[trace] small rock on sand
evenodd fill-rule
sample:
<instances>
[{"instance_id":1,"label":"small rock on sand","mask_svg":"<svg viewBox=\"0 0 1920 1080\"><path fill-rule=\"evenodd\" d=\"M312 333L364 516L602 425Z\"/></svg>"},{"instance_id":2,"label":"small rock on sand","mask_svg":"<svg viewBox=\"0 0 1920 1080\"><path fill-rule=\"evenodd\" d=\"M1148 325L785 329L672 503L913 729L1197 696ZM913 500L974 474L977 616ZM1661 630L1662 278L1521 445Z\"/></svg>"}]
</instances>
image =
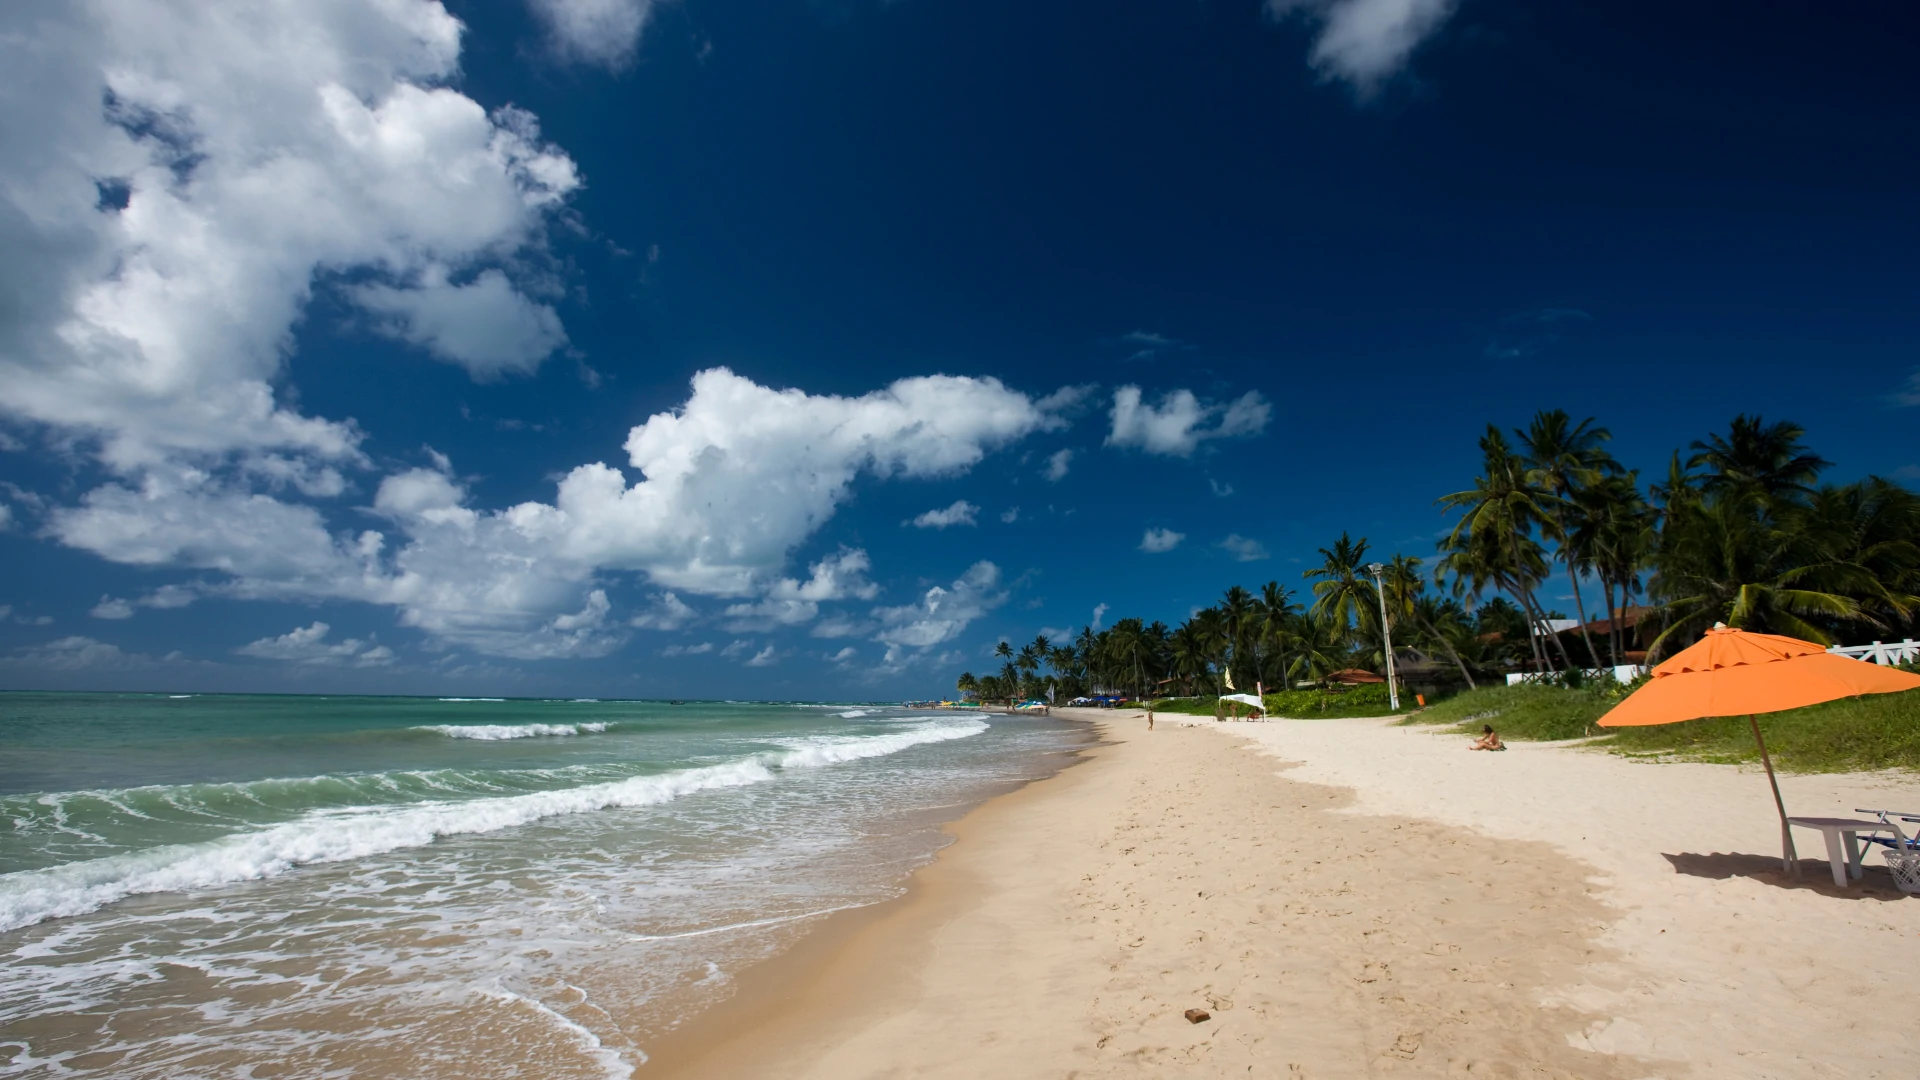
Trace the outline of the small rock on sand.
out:
<instances>
[{"instance_id":1,"label":"small rock on sand","mask_svg":"<svg viewBox=\"0 0 1920 1080\"><path fill-rule=\"evenodd\" d=\"M1185 1011L1184 1016L1190 1023L1197 1024L1204 1022L1210 1019L1210 1012L1202 1009L1194 1008Z\"/></svg>"}]
</instances>

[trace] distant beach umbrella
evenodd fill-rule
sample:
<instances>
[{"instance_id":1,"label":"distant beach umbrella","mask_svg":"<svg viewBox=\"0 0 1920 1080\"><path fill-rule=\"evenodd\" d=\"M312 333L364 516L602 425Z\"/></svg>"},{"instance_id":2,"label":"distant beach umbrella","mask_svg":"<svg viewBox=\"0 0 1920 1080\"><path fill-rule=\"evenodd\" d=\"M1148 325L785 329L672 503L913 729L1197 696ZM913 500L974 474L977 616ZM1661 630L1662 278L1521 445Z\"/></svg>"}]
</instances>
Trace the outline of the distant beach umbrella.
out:
<instances>
[{"instance_id":1,"label":"distant beach umbrella","mask_svg":"<svg viewBox=\"0 0 1920 1080\"><path fill-rule=\"evenodd\" d=\"M1601 727L1654 726L1701 718L1746 715L1759 747L1781 822L1784 864L1791 870L1797 860L1782 796L1755 715L1794 709L1849 697L1920 689L1920 676L1827 652L1822 646L1799 639L1715 626L1699 642L1652 669L1650 681L1597 721Z\"/></svg>"}]
</instances>

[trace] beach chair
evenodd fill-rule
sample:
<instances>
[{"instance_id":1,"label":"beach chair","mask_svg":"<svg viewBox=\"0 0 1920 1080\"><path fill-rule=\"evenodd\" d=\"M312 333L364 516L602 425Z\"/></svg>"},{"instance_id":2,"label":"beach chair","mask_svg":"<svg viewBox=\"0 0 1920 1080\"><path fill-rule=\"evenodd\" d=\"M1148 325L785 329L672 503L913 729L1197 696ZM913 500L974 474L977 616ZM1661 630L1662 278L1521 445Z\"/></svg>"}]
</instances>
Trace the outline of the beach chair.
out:
<instances>
[{"instance_id":1,"label":"beach chair","mask_svg":"<svg viewBox=\"0 0 1920 1080\"><path fill-rule=\"evenodd\" d=\"M1864 841L1884 847L1883 855L1900 891L1911 894L1920 894L1920 830L1910 839L1894 819L1912 824L1920 824L1920 814L1873 809L1856 808L1855 813L1873 814L1893 833L1893 837L1877 836L1863 836Z\"/></svg>"}]
</instances>

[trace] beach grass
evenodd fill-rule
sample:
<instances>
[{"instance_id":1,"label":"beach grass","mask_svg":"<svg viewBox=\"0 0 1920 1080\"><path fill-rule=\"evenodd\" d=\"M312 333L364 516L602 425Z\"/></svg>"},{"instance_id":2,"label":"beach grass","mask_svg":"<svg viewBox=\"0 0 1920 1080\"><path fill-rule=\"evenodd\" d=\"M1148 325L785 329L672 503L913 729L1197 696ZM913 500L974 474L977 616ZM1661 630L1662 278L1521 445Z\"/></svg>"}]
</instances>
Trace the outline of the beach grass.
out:
<instances>
[{"instance_id":1,"label":"beach grass","mask_svg":"<svg viewBox=\"0 0 1920 1080\"><path fill-rule=\"evenodd\" d=\"M1506 738L1529 740L1559 740L1581 738L1604 733L1594 723L1621 699L1597 686L1574 689L1525 683L1511 686L1495 686L1463 691L1437 702L1409 718L1409 723L1470 725L1476 732L1481 724L1491 724Z\"/></svg>"},{"instance_id":2,"label":"beach grass","mask_svg":"<svg viewBox=\"0 0 1920 1080\"><path fill-rule=\"evenodd\" d=\"M1340 691L1314 689L1285 691L1266 694L1263 698L1268 716L1275 718L1340 718L1385 716L1393 714L1385 685L1368 685ZM1213 716L1219 708L1219 697L1207 696L1161 699L1151 705L1155 711L1179 714ZM1227 709L1245 711L1246 705L1230 702Z\"/></svg>"},{"instance_id":3,"label":"beach grass","mask_svg":"<svg viewBox=\"0 0 1920 1080\"><path fill-rule=\"evenodd\" d=\"M1482 724L1491 724L1507 739L1552 740L1599 736L1594 742L1622 755L1660 759L1733 763L1759 761L1759 753L1746 717L1711 718L1659 726L1616 729L1599 728L1595 722L1620 698L1620 688L1601 687L1576 689L1525 685L1483 688L1459 693L1411 717L1408 722L1458 725L1462 732L1477 732ZM1893 768L1920 770L1920 691L1870 695L1757 717L1776 767L1794 772L1837 772Z\"/></svg>"}]
</instances>

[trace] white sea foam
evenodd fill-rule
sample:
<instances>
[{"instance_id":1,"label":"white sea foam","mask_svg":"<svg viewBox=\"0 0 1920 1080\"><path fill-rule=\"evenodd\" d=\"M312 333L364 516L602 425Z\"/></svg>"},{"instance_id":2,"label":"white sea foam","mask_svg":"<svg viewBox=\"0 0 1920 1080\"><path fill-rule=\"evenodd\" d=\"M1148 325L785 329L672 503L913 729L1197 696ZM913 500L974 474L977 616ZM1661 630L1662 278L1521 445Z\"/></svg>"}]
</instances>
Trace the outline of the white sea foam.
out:
<instances>
[{"instance_id":1,"label":"white sea foam","mask_svg":"<svg viewBox=\"0 0 1920 1080\"><path fill-rule=\"evenodd\" d=\"M988 724L977 719L951 723L929 724L883 735L865 736L824 736L795 740L787 744L792 748L784 754L773 755L771 763L783 768L817 767L894 753L914 746L963 738L988 731Z\"/></svg>"},{"instance_id":2,"label":"white sea foam","mask_svg":"<svg viewBox=\"0 0 1920 1080\"><path fill-rule=\"evenodd\" d=\"M604 722L592 723L562 724L534 723L515 725L429 725L417 727L413 730L432 731L453 738L493 741L546 736L568 736L580 734L604 732L609 725Z\"/></svg>"},{"instance_id":3,"label":"white sea foam","mask_svg":"<svg viewBox=\"0 0 1920 1080\"><path fill-rule=\"evenodd\" d=\"M507 699L501 698L478 698L456 697L444 697L437 700L444 702L466 703L469 702L503 702Z\"/></svg>"},{"instance_id":4,"label":"white sea foam","mask_svg":"<svg viewBox=\"0 0 1920 1080\"><path fill-rule=\"evenodd\" d=\"M609 1080L627 1080L634 1074L634 1068L625 1062L619 1052L605 1045L594 1032L552 1008L534 999L508 989L496 980L494 989L476 988L475 992L486 997L527 1007L566 1032L591 1056L595 1058ZM635 1048L633 1052L643 1065L648 1058L644 1053Z\"/></svg>"},{"instance_id":5,"label":"white sea foam","mask_svg":"<svg viewBox=\"0 0 1920 1080\"><path fill-rule=\"evenodd\" d=\"M844 719L856 719L872 715L871 710L856 709L837 713L837 716Z\"/></svg>"},{"instance_id":6,"label":"white sea foam","mask_svg":"<svg viewBox=\"0 0 1920 1080\"><path fill-rule=\"evenodd\" d=\"M341 808L310 811L296 819L256 831L199 843L171 845L0 876L0 932L56 918L82 914L133 895L184 891L277 876L296 866L343 861L428 844L441 837L492 832L556 816L661 803L695 792L753 784L772 779L774 769L814 768L895 753L915 746L964 738L989 730L985 721L968 720L925 724L882 735L794 739L787 750L728 763L541 792L398 806Z\"/></svg>"},{"instance_id":7,"label":"white sea foam","mask_svg":"<svg viewBox=\"0 0 1920 1080\"><path fill-rule=\"evenodd\" d=\"M341 861L427 844L443 836L492 832L550 817L616 807L656 804L698 791L756 783L772 778L767 766L756 759L572 788L511 796L387 807L313 811L295 820L258 831L201 843L169 846L0 876L0 932L52 918L83 914L132 895L183 891L276 876L298 865Z\"/></svg>"}]
</instances>

